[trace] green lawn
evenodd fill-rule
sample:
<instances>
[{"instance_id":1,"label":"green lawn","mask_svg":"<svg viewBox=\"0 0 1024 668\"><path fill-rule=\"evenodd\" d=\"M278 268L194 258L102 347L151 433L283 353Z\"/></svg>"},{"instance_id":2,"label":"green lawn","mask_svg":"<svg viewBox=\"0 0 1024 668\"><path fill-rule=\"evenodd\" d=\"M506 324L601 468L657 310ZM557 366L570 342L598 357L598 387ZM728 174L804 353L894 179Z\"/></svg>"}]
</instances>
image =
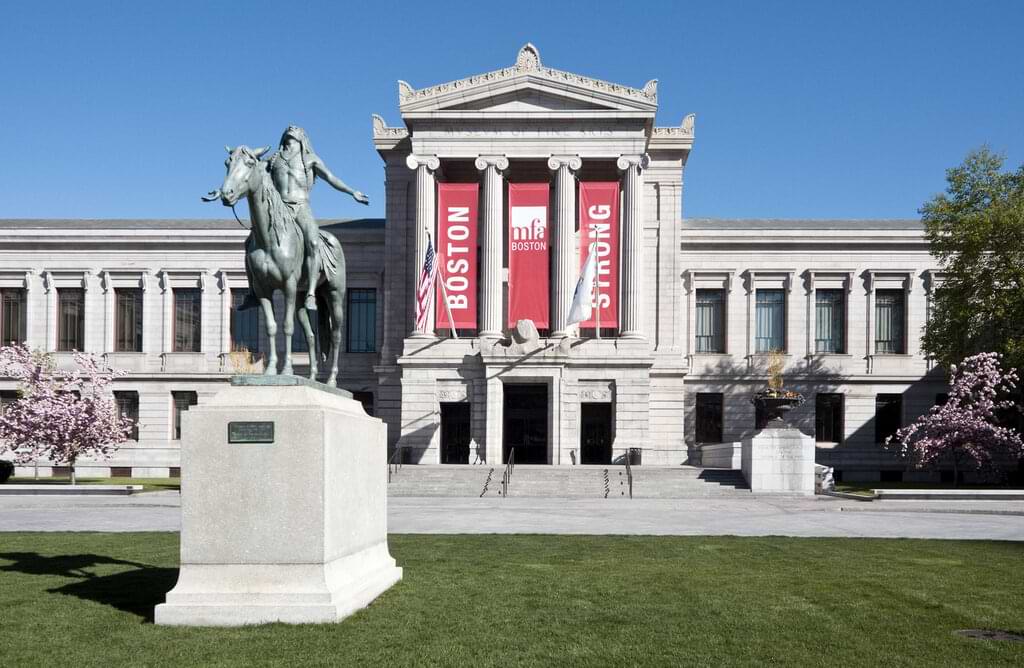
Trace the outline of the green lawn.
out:
<instances>
[{"instance_id":1,"label":"green lawn","mask_svg":"<svg viewBox=\"0 0 1024 668\"><path fill-rule=\"evenodd\" d=\"M452 536L392 536L390 548L405 571L404 581L341 625L293 626L275 625L234 629L167 628L151 625L152 609L176 580L177 533L117 534L0 534L0 666L323 665L385 667L407 665L509 666L514 665L826 665L871 666L1024 665L1024 644L955 638L954 629L979 627L1024 632L1024 543L899 540L688 537Z\"/></svg>"},{"instance_id":2,"label":"green lawn","mask_svg":"<svg viewBox=\"0 0 1024 668\"><path fill-rule=\"evenodd\" d=\"M146 491L180 490L180 478L124 478L120 477L114 478L84 478L78 477L77 484L85 485L142 485ZM70 479L66 477L42 477L38 479L28 476L20 476L9 479L9 484L43 484L66 485L70 484Z\"/></svg>"}]
</instances>

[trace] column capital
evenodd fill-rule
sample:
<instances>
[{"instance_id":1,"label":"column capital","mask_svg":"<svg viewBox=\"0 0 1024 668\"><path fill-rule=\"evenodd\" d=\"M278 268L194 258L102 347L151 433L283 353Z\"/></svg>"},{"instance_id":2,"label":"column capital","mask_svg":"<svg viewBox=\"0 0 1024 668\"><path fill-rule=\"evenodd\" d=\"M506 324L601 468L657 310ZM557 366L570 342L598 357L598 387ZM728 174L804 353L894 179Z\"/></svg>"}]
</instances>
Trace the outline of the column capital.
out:
<instances>
[{"instance_id":1,"label":"column capital","mask_svg":"<svg viewBox=\"0 0 1024 668\"><path fill-rule=\"evenodd\" d=\"M571 172L578 171L582 166L582 159L577 155L551 155L547 162L549 170L556 171L563 166L567 166Z\"/></svg>"},{"instance_id":2,"label":"column capital","mask_svg":"<svg viewBox=\"0 0 1024 668\"><path fill-rule=\"evenodd\" d=\"M416 170L419 166L424 166L431 171L436 171L440 166L440 159L435 155L423 155L409 154L406 158L406 163L409 169Z\"/></svg>"},{"instance_id":3,"label":"column capital","mask_svg":"<svg viewBox=\"0 0 1024 668\"><path fill-rule=\"evenodd\" d=\"M502 155L481 155L476 158L475 163L476 168L480 171L486 171L490 166L494 166L499 173L509 168L509 162L506 156Z\"/></svg>"},{"instance_id":4,"label":"column capital","mask_svg":"<svg viewBox=\"0 0 1024 668\"><path fill-rule=\"evenodd\" d=\"M635 168L639 170L645 170L649 165L649 157L646 153L642 154L622 155L618 158L616 163L617 167L620 171L625 172Z\"/></svg>"}]
</instances>

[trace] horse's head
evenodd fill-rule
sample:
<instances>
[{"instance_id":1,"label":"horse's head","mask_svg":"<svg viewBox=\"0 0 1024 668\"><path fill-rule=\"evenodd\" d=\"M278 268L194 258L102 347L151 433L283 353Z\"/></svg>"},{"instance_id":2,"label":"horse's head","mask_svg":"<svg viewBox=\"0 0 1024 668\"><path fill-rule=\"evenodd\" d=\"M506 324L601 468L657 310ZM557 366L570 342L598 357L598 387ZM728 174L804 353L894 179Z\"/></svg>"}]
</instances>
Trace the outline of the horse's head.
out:
<instances>
[{"instance_id":1,"label":"horse's head","mask_svg":"<svg viewBox=\"0 0 1024 668\"><path fill-rule=\"evenodd\" d=\"M268 151L269 147L251 149L245 145L241 145L233 149L225 146L229 156L225 162L227 173L220 192L220 199L225 206L232 206L254 189L257 182L253 179L255 171L261 157Z\"/></svg>"}]
</instances>

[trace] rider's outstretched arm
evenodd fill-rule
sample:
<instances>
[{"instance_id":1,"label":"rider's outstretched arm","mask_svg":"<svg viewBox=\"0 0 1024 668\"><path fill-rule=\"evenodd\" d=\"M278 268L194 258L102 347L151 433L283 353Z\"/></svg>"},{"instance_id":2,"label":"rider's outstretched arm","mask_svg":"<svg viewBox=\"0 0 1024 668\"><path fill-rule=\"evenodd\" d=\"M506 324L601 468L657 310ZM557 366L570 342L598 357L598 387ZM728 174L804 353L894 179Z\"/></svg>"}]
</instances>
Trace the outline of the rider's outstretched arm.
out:
<instances>
[{"instance_id":1,"label":"rider's outstretched arm","mask_svg":"<svg viewBox=\"0 0 1024 668\"><path fill-rule=\"evenodd\" d=\"M324 179L330 185L341 192L352 195L358 201L365 204L368 203L368 199L360 192L350 187L333 174L319 158L314 162L314 169L317 175Z\"/></svg>"}]
</instances>

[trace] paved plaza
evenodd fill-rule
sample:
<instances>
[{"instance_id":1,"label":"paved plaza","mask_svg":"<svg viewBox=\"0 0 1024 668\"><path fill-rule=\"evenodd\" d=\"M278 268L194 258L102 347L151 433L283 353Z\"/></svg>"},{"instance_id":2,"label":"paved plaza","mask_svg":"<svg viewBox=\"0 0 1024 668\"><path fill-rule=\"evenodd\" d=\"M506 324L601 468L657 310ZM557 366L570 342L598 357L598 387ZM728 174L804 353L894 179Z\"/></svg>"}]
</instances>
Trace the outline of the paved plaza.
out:
<instances>
[{"instance_id":1,"label":"paved plaza","mask_svg":"<svg viewBox=\"0 0 1024 668\"><path fill-rule=\"evenodd\" d=\"M498 533L786 536L1024 540L1024 502L916 502L912 501L862 502L823 497L787 498L750 495L746 498L673 499L437 498L407 497L388 500L388 525L390 533ZM0 531L178 531L180 527L180 495L175 492L153 492L130 497L0 497Z\"/></svg>"}]
</instances>

